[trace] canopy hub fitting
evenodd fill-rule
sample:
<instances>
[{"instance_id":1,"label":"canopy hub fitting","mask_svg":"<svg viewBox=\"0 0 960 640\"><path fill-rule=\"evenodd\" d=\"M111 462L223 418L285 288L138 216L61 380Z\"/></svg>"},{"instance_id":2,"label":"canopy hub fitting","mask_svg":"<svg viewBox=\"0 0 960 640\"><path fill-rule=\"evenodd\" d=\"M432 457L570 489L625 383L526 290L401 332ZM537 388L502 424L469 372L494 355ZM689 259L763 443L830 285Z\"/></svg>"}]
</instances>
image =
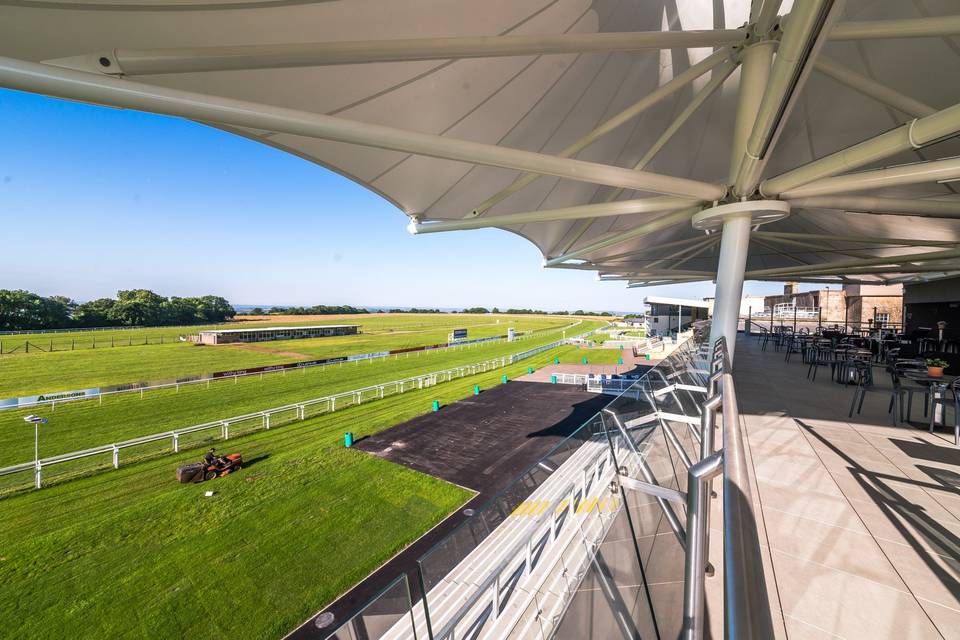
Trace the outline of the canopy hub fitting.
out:
<instances>
[{"instance_id":1,"label":"canopy hub fitting","mask_svg":"<svg viewBox=\"0 0 960 640\"><path fill-rule=\"evenodd\" d=\"M727 218L734 217L751 216L751 226L755 226L775 222L789 216L791 208L788 202L776 200L748 200L715 206L699 212L692 219L692 225L696 230L709 231L719 229Z\"/></svg>"}]
</instances>

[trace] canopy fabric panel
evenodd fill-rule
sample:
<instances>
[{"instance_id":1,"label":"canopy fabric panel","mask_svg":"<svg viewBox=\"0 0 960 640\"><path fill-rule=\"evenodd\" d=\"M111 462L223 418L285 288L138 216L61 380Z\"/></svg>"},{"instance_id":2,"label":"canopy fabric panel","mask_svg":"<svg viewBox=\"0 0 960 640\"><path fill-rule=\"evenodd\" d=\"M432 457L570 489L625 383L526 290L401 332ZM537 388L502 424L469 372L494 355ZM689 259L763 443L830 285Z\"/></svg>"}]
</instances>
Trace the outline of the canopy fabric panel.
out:
<instances>
[{"instance_id":1,"label":"canopy fabric panel","mask_svg":"<svg viewBox=\"0 0 960 640\"><path fill-rule=\"evenodd\" d=\"M481 57L465 57L124 74L122 81L233 99L416 132L630 169L644 159L643 171L729 187L735 119L740 92L742 39L711 46L573 51ZM105 56L123 66L124 52L236 46L490 36L579 35L740 30L755 21L759 3L742 0L463 0L453 3L441 0L223 0L159 2L144 0L0 0L0 57L91 70L75 60ZM526 173L517 169L219 122L208 122L332 169L378 193L421 224L491 218L494 225L529 239L548 260L571 253L579 255L552 266L593 270L635 283L709 279L716 270L718 243L675 214L684 207L618 215L571 217L575 213L511 223L509 215L660 197L662 192L623 189L583 179L542 174L506 194L502 192ZM764 179L781 174L960 102L960 38L954 36L833 38L828 32L814 67L800 89L763 171ZM797 197L789 217L761 227L751 241L746 277L790 279L792 267L814 279L840 277L823 271L874 258L939 251L945 258L927 261L854 266L851 273L865 281L936 277L958 268L947 250L960 241L960 196L952 179L879 182L866 191L846 187L838 195L941 203L945 214L909 210L876 213L892 203ZM829 29L878 21L950 18L959 13L953 1L847 0ZM960 143L950 134L939 140L862 163L848 173L960 156ZM717 50L719 63L571 154L568 149L598 127L705 62ZM831 63L863 80L859 89L822 69ZM679 115L685 118L657 153L648 153ZM796 1L780 5L785 30L791 29L790 13ZM684 116L684 110L697 99L701 104Z\"/></svg>"}]
</instances>

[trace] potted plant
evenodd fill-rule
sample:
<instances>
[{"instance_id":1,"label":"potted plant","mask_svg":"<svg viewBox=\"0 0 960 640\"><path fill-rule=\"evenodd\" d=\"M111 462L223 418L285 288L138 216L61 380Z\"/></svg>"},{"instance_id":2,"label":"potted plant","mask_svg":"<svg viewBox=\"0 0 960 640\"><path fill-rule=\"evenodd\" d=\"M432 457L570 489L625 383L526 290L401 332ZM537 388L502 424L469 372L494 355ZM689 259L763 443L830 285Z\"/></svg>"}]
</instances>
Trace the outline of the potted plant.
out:
<instances>
[{"instance_id":1,"label":"potted plant","mask_svg":"<svg viewBox=\"0 0 960 640\"><path fill-rule=\"evenodd\" d=\"M937 358L932 358L924 360L927 367L928 376L938 378L943 376L944 370L948 365L948 364L945 360Z\"/></svg>"}]
</instances>

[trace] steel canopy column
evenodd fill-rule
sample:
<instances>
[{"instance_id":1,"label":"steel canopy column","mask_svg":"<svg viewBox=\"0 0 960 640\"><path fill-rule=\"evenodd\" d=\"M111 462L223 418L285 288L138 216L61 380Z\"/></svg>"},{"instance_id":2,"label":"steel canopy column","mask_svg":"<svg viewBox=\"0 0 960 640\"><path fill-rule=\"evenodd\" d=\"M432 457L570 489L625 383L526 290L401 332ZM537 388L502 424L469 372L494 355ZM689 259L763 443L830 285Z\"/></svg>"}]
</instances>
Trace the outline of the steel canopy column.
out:
<instances>
[{"instance_id":1,"label":"steel canopy column","mask_svg":"<svg viewBox=\"0 0 960 640\"><path fill-rule=\"evenodd\" d=\"M762 32L754 31L755 41L743 51L739 97L732 143L729 179L732 185L736 182L742 164L746 158L747 143L752 133L760 107L770 79L770 73L775 45L767 36L766 30L769 29L779 3L754 1L752 14L759 18L764 15L763 24L758 25ZM723 218L710 343L714 344L721 336L725 336L731 365L733 360L736 343L737 320L750 239L752 215L748 212Z\"/></svg>"},{"instance_id":2,"label":"steel canopy column","mask_svg":"<svg viewBox=\"0 0 960 640\"><path fill-rule=\"evenodd\" d=\"M716 286L714 313L711 328L710 344L714 344L721 337L725 337L731 362L734 355L740 301L742 294L743 284L750 237L752 217L750 213L728 216L723 223Z\"/></svg>"}]
</instances>

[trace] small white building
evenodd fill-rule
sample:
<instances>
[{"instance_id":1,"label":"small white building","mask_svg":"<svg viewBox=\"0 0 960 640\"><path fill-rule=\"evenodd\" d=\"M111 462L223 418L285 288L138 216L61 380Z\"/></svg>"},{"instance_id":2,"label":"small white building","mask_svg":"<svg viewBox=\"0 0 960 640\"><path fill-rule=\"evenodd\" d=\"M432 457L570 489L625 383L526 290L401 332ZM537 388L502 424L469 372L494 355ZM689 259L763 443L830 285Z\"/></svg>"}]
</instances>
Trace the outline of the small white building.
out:
<instances>
[{"instance_id":1,"label":"small white building","mask_svg":"<svg viewBox=\"0 0 960 640\"><path fill-rule=\"evenodd\" d=\"M191 340L201 344L214 345L244 342L255 342L315 338L360 334L360 325L317 325L315 326L269 327L258 327L239 329L222 329L201 331L196 336L191 336Z\"/></svg>"},{"instance_id":2,"label":"small white building","mask_svg":"<svg viewBox=\"0 0 960 640\"><path fill-rule=\"evenodd\" d=\"M649 308L647 319L651 335L668 335L687 328L695 321L708 319L709 315L710 304L706 301L700 300L664 297L658 296L649 296L644 298L644 302Z\"/></svg>"}]
</instances>

